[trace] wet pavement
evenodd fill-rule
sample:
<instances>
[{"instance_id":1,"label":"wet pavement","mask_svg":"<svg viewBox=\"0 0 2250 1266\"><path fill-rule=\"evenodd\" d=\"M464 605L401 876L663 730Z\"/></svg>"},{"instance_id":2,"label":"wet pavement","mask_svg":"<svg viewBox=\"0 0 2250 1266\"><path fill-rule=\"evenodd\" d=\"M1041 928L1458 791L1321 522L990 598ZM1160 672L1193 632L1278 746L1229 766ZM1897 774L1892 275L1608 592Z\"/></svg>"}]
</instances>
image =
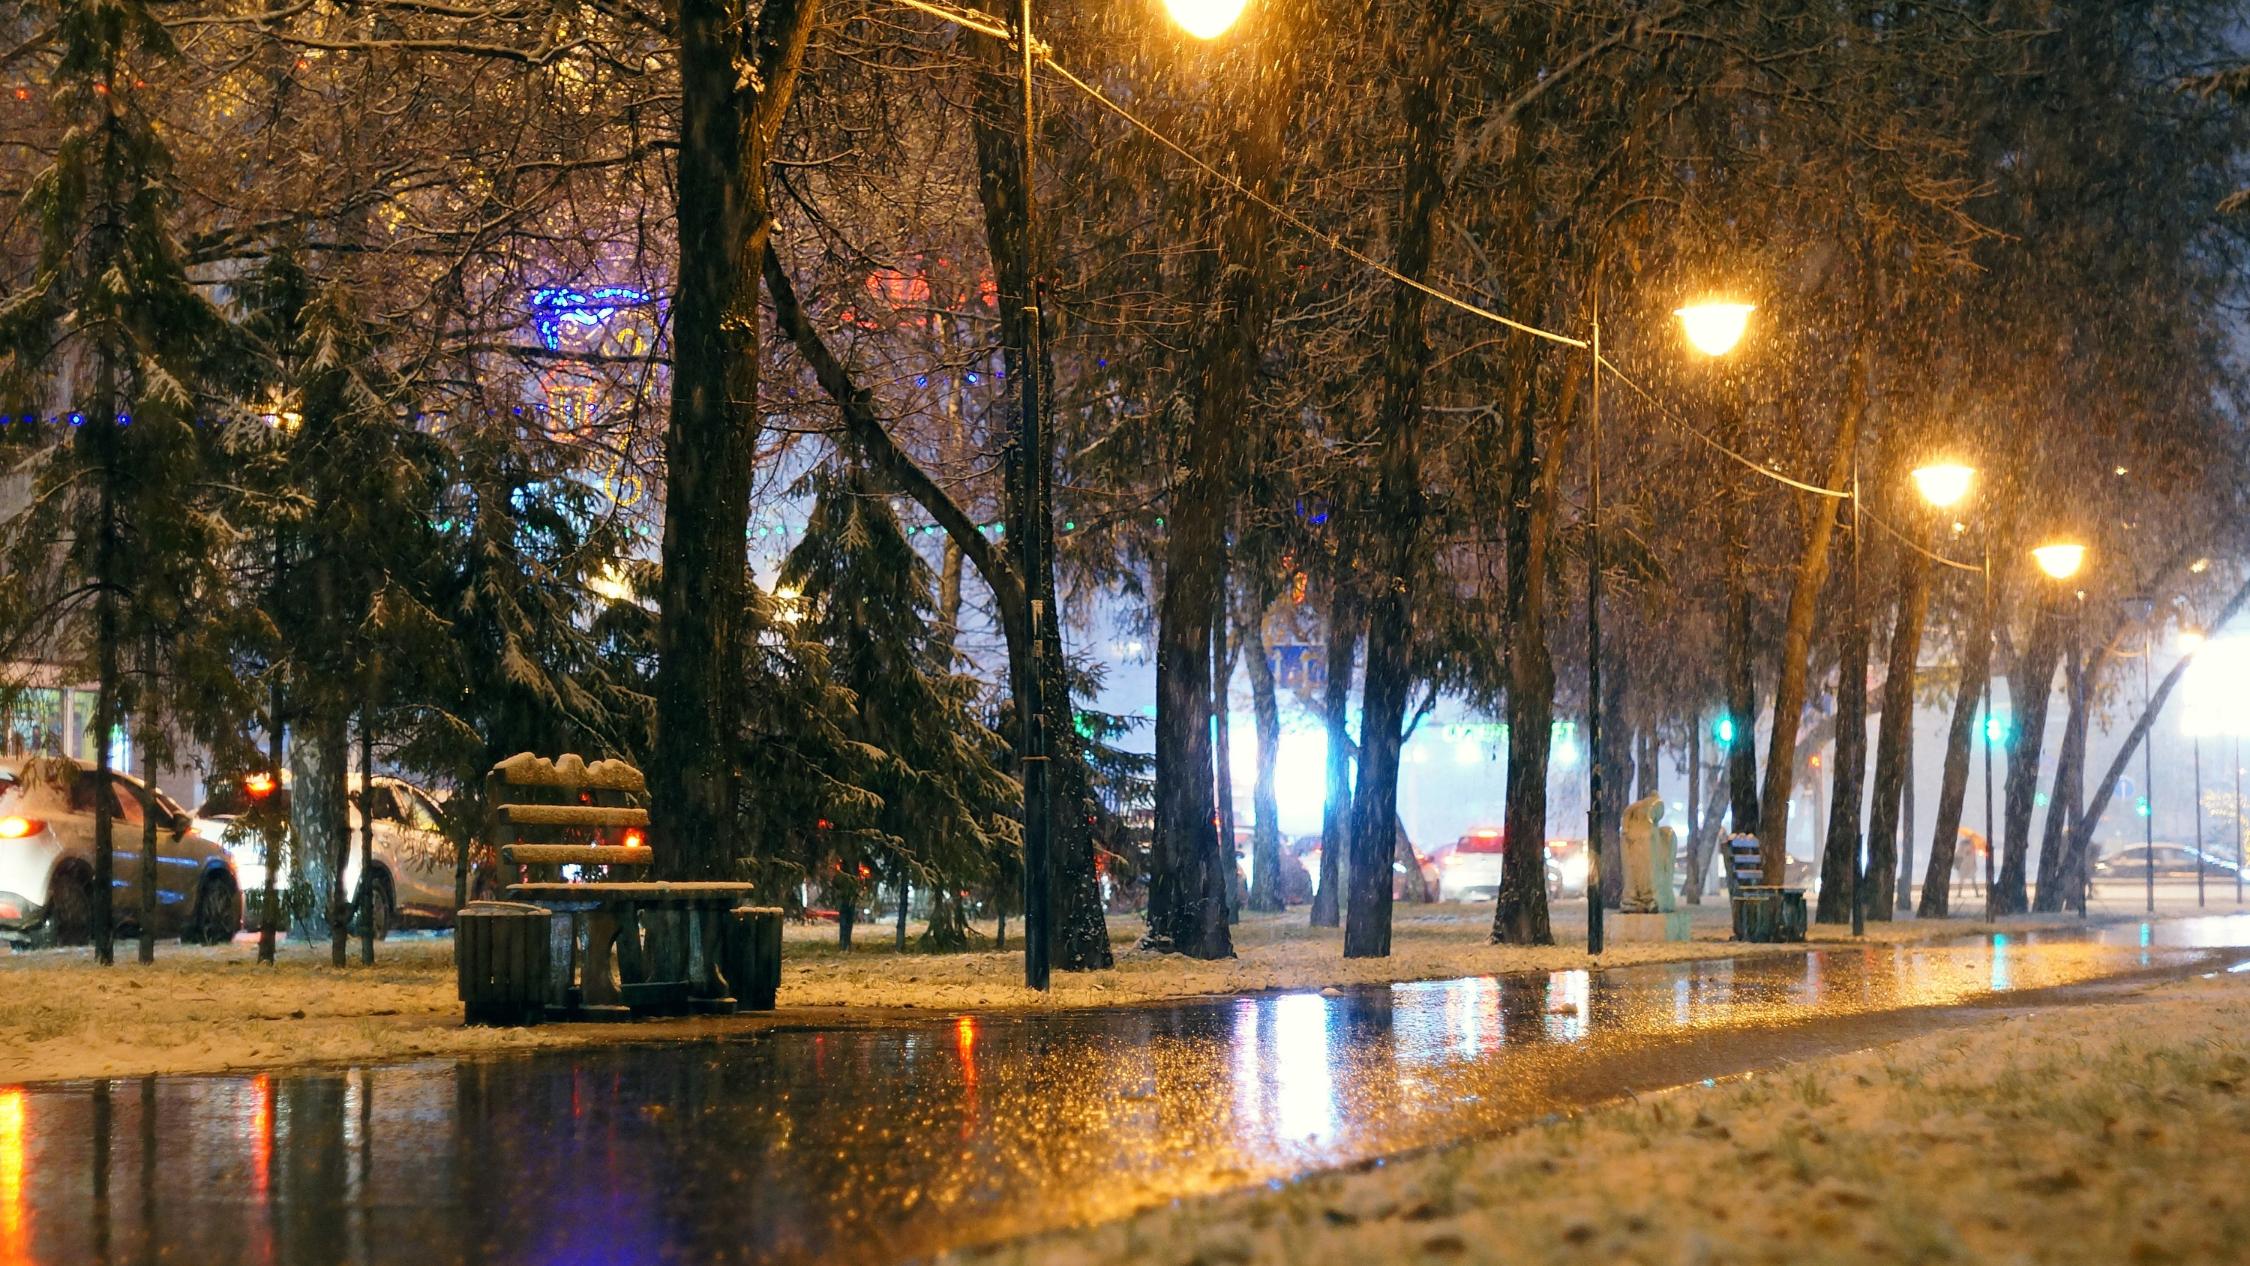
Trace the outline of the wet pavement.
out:
<instances>
[{"instance_id":1,"label":"wet pavement","mask_svg":"<svg viewBox=\"0 0 2250 1266\"><path fill-rule=\"evenodd\" d=\"M1569 1107L1991 1017L1995 1008L2077 1004L2140 982L2224 969L2249 960L2250 916L1986 939L1959 946L1833 948L1811 954L1371 987L1347 992L1213 999L1099 1011L938 1019L901 1027L764 1031L729 1041L246 1076L167 1077L0 1088L0 1263L304 1263L879 1262L1126 1213L1170 1199L1248 1185L1504 1129Z\"/></svg>"}]
</instances>

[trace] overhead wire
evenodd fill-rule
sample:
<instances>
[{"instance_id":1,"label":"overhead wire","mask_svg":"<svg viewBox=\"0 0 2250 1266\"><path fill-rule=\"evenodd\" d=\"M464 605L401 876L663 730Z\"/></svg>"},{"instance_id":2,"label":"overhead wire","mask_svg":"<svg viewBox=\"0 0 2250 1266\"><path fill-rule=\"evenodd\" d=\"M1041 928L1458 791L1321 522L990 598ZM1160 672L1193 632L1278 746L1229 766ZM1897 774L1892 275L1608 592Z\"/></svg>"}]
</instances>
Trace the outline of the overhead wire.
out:
<instances>
[{"instance_id":1,"label":"overhead wire","mask_svg":"<svg viewBox=\"0 0 2250 1266\"><path fill-rule=\"evenodd\" d=\"M1851 491L1832 489L1796 479L1732 448L1694 426L1650 392L1628 376L1604 355L1598 363L1614 378L1628 387L1675 426L1699 441L1765 478L1805 492L1848 501L1852 496Z\"/></svg>"},{"instance_id":2,"label":"overhead wire","mask_svg":"<svg viewBox=\"0 0 2250 1266\"><path fill-rule=\"evenodd\" d=\"M1213 180L1269 212L1285 224L1384 277L1476 317L1568 347L1589 349L1588 341L1517 320L1434 285L1406 275L1311 223L1185 147L1062 65L1048 47L1035 41L1033 47L1042 65L1090 99ZM1722 442L1690 422L1603 355L1595 354L1597 367L1634 392L1670 424L1701 443L1764 478L1799 491L1839 500L1854 500L1855 492L1799 480ZM1881 528L1938 564L1970 572L1981 572L1983 568L1957 562L1920 546L1870 512ZM943 16L988 33L998 33L963 20L963 15L920 0L900 0L908 6Z\"/></svg>"},{"instance_id":3,"label":"overhead wire","mask_svg":"<svg viewBox=\"0 0 2250 1266\"><path fill-rule=\"evenodd\" d=\"M1880 528L1902 544L1932 561L1954 569L1975 574L1982 574L1986 568L1980 565L1962 563L1935 552L1921 545L1890 524L1865 504L1863 499L1862 512Z\"/></svg>"}]
</instances>

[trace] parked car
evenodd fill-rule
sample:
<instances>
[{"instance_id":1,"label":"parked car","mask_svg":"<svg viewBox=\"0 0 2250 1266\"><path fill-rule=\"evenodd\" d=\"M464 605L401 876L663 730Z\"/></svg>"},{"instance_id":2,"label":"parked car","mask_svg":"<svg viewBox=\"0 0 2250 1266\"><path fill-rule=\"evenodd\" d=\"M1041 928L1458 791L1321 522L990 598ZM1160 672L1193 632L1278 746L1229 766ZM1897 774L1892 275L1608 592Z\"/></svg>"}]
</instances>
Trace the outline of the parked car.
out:
<instances>
[{"instance_id":1,"label":"parked car","mask_svg":"<svg viewBox=\"0 0 2250 1266\"><path fill-rule=\"evenodd\" d=\"M112 922L117 929L138 929L144 829L153 816L158 828L155 931L198 944L229 940L242 924L241 886L228 854L218 841L196 830L190 816L165 793L122 771L112 771L105 789L97 773L62 758L33 756L0 759L0 938L18 944L87 944L93 931L96 796L113 796Z\"/></svg>"},{"instance_id":2,"label":"parked car","mask_svg":"<svg viewBox=\"0 0 2250 1266\"><path fill-rule=\"evenodd\" d=\"M2158 882L2193 882L2199 873L2198 852L2191 846L2169 843L2127 845L2103 854L2093 864L2095 882L2146 882L2153 848L2154 876ZM2232 858L2206 851L2201 854L2201 873L2208 879L2232 883L2237 866Z\"/></svg>"},{"instance_id":3,"label":"parked car","mask_svg":"<svg viewBox=\"0 0 2250 1266\"><path fill-rule=\"evenodd\" d=\"M374 882L366 897L366 915L373 918L376 937L386 936L393 927L408 923L450 927L454 914L457 850L440 825L437 800L430 792L396 777L378 776L372 780L373 862ZM244 888L262 894L265 881L264 844L247 817L257 799L271 795L276 813L289 812L291 788L286 773L279 787L271 786L269 775L258 774L214 788L197 815L198 829L224 843ZM352 836L344 869L344 886L356 906L361 902L359 837L362 806L369 803L355 774L349 780L351 803L347 819ZM496 896L499 890L498 878L472 855L472 897ZM275 878L277 889L288 887L287 866Z\"/></svg>"}]
</instances>

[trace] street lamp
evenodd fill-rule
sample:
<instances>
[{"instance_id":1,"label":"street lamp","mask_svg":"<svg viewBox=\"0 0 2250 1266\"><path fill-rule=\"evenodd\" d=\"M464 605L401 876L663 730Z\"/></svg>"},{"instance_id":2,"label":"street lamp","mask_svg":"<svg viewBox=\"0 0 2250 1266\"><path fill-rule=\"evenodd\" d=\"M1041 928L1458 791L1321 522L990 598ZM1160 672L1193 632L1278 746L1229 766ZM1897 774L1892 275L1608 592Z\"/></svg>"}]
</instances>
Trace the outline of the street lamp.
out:
<instances>
[{"instance_id":1,"label":"street lamp","mask_svg":"<svg viewBox=\"0 0 2250 1266\"><path fill-rule=\"evenodd\" d=\"M1190 34L1204 40L1216 38L1230 28L1245 8L1246 0L1166 0L1166 7L1175 22Z\"/></svg>"},{"instance_id":2,"label":"street lamp","mask_svg":"<svg viewBox=\"0 0 2250 1266\"><path fill-rule=\"evenodd\" d=\"M2067 580L2075 576L2082 566L2087 548L2081 544L2057 542L2037 547L2031 551L2034 560L2046 575L2057 580Z\"/></svg>"},{"instance_id":3,"label":"street lamp","mask_svg":"<svg viewBox=\"0 0 2250 1266\"><path fill-rule=\"evenodd\" d=\"M1017 385L1020 394L1018 447L1021 466L1021 524L1011 524L1025 587L1022 619L1026 664L1020 685L1020 711L1023 728L1025 983L1042 992L1050 985L1051 873L1051 790L1043 674L1049 662L1048 627L1058 627L1052 556L1051 464L1042 428L1046 396L1043 317L1040 302L1041 248L1034 171L1036 126L1033 72L1040 53L1033 35L1033 0L1018 0L1010 32L1019 55L1021 163L1018 168L1024 220L1025 277ZM1247 0L1165 0L1174 19L1197 38L1212 39L1232 25ZM915 6L954 23L993 34L983 17L909 0Z\"/></svg>"},{"instance_id":4,"label":"street lamp","mask_svg":"<svg viewBox=\"0 0 2250 1266\"><path fill-rule=\"evenodd\" d=\"M1715 358L1723 356L1734 349L1746 332L1749 316L1755 309L1755 304L1727 301L1705 301L1676 309L1674 315L1680 320L1687 339L1698 351Z\"/></svg>"},{"instance_id":5,"label":"street lamp","mask_svg":"<svg viewBox=\"0 0 2250 1266\"><path fill-rule=\"evenodd\" d=\"M1934 507L1942 509L1949 508L1960 502L1970 491L1977 473L1975 468L1956 463L1942 462L1918 467L1912 471L1912 476L1923 499Z\"/></svg>"}]
</instances>

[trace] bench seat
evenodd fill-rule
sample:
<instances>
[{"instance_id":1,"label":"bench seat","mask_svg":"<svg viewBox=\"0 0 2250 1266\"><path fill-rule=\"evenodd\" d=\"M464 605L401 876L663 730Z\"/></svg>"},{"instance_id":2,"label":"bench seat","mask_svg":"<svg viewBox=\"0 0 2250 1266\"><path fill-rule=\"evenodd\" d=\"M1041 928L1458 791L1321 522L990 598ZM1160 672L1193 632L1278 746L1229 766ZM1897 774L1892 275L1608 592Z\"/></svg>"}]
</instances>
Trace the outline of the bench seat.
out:
<instances>
[{"instance_id":1,"label":"bench seat","mask_svg":"<svg viewBox=\"0 0 2250 1266\"><path fill-rule=\"evenodd\" d=\"M748 897L756 891L754 885L725 882L605 882L575 883L521 883L510 885L506 891L512 899L538 902L583 901L656 903L674 901L696 901Z\"/></svg>"},{"instance_id":2,"label":"bench seat","mask_svg":"<svg viewBox=\"0 0 2250 1266\"><path fill-rule=\"evenodd\" d=\"M500 848L502 859L510 865L558 865L650 866L654 860L653 851L645 846L598 845L512 844Z\"/></svg>"}]
</instances>

